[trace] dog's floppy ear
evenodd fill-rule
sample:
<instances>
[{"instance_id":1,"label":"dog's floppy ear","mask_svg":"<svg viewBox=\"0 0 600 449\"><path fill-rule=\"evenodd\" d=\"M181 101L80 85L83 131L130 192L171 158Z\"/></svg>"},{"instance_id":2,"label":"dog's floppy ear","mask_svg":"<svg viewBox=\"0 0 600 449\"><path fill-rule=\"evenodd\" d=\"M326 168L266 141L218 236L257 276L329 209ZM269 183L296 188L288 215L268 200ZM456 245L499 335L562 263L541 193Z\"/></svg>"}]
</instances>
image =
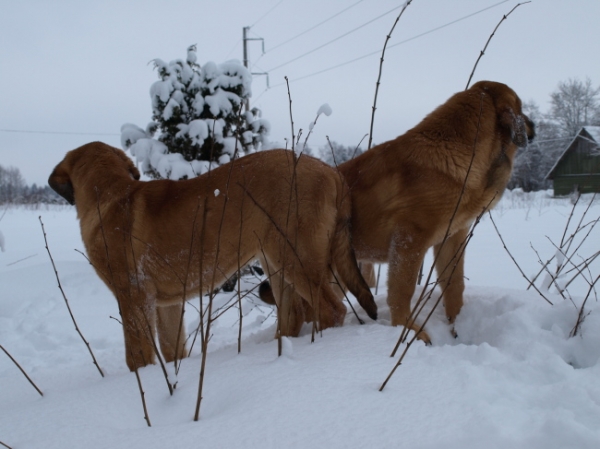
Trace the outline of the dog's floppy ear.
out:
<instances>
[{"instance_id":1,"label":"dog's floppy ear","mask_svg":"<svg viewBox=\"0 0 600 449\"><path fill-rule=\"evenodd\" d=\"M115 149L115 153L127 166L128 170L130 174L134 180L139 180L140 178L140 172L132 161L123 151Z\"/></svg>"},{"instance_id":2,"label":"dog's floppy ear","mask_svg":"<svg viewBox=\"0 0 600 449\"><path fill-rule=\"evenodd\" d=\"M63 171L58 165L53 171L48 180L50 187L69 202L69 204L73 205L75 204L74 189L68 174Z\"/></svg>"},{"instance_id":3,"label":"dog's floppy ear","mask_svg":"<svg viewBox=\"0 0 600 449\"><path fill-rule=\"evenodd\" d=\"M521 114L515 114L514 110L510 107L505 107L500 113L500 120L501 126L507 130L510 134L511 140L518 148L526 147L529 139L525 119Z\"/></svg>"}]
</instances>

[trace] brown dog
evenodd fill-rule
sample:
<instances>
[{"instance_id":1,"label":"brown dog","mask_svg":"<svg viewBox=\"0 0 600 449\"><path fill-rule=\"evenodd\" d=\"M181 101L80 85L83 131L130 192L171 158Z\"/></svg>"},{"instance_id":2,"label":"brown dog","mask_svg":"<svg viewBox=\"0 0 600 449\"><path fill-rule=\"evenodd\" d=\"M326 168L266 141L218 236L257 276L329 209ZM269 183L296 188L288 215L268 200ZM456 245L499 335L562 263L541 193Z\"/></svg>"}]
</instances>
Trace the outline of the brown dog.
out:
<instances>
[{"instance_id":1,"label":"brown dog","mask_svg":"<svg viewBox=\"0 0 600 449\"><path fill-rule=\"evenodd\" d=\"M350 187L352 199L352 241L358 260L368 262L388 262L388 301L393 325L403 325L416 331L420 328L411 320L411 302L420 268L428 248L434 246L435 264L449 322L453 323L463 304L464 276L464 246L470 225L484 209L493 207L501 197L511 174L513 160L518 147L525 147L534 136L534 125L522 111L520 99L512 89L501 83L481 81L466 91L456 94L430 114L417 126L395 139L377 146L338 167ZM429 336L422 331L418 337L429 343Z\"/></svg>"},{"instance_id":2,"label":"brown dog","mask_svg":"<svg viewBox=\"0 0 600 449\"><path fill-rule=\"evenodd\" d=\"M305 156L294 159L291 152L280 150L255 153L236 160L197 178L180 181L159 180L141 183L138 170L122 150L97 142L69 151L49 177L49 185L76 207L83 240L90 260L99 275L117 298L123 321L127 365L132 370L154 361L153 336L157 325L161 351L166 361L186 356L183 331L181 327L183 300L211 291L251 260L258 258L271 276L275 297L281 305L279 309L281 334L297 335L299 328L296 322L287 320L286 316L305 318L302 304L280 300L291 287L310 304L320 329L343 324L346 308L331 286L333 264L340 279L356 296L372 318L376 319L376 306L367 285L360 275L351 245L349 229L350 207L348 187L336 171L318 160Z\"/></svg>"}]
</instances>

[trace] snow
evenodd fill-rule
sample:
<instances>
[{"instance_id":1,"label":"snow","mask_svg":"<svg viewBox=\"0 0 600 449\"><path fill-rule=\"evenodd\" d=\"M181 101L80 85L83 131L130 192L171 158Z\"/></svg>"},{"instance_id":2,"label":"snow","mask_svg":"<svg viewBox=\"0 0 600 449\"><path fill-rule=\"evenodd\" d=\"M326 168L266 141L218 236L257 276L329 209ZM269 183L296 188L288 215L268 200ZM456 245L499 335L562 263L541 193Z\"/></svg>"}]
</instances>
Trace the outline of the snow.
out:
<instances>
[{"instance_id":1,"label":"snow","mask_svg":"<svg viewBox=\"0 0 600 449\"><path fill-rule=\"evenodd\" d=\"M135 375L126 369L121 331L116 303L85 259L73 249L83 250L74 207L37 209L9 208L1 223L7 250L0 254L0 343L16 359L45 394L41 398L16 367L0 350L0 441L14 448L157 448L172 447L261 448L417 448L438 449L491 448L544 449L600 447L600 308L593 293L587 303L586 316L577 337L569 337L577 318L577 309L589 288L583 280L568 286L573 302L558 295L554 288L544 294L555 304L551 307L534 290L526 290L527 283L506 253L488 216L479 224L467 251L465 305L456 322L457 339L451 337L441 308L435 311L426 328L434 343L429 348L416 341L382 393L377 390L399 358L389 358L401 330L390 326L390 313L386 304L385 265L376 297L380 317L361 326L350 311L343 328L328 329L311 344L310 325L304 328L299 338L283 339L283 357L277 357L274 313L256 299L244 301L242 352L237 354L238 309L227 310L213 325L199 422L193 421L201 356L197 344L177 375L177 388L170 397L160 366L145 367L140 373L152 427L146 425ZM559 243L572 207L568 200L551 198L545 191L533 195L508 191L492 214L509 250L529 277L536 274L540 266L532 245L545 262L557 252L548 239ZM107 377L101 378L71 322L45 249L38 216L42 217L61 282L79 326ZM599 230L595 229L577 252L584 258L596 252ZM199 319L191 304L186 310L186 330L192 333ZM570 223L577 223L590 198L584 195ZM600 216L600 202L591 206L584 224ZM223 305L233 294L218 294L216 302ZM598 276L600 263L590 264L590 275ZM246 289L259 281L246 280Z\"/></svg>"},{"instance_id":2,"label":"snow","mask_svg":"<svg viewBox=\"0 0 600 449\"><path fill-rule=\"evenodd\" d=\"M321 105L317 113L317 115L324 114L329 117L332 113L332 109L328 103L324 103L326 104Z\"/></svg>"},{"instance_id":3,"label":"snow","mask_svg":"<svg viewBox=\"0 0 600 449\"><path fill-rule=\"evenodd\" d=\"M159 129L166 132L165 122L170 122L169 127L176 120L178 131L175 137L179 139L189 138L194 146L201 147L207 138L212 137L214 141L224 145L223 151L229 155L213 165L227 163L238 149L247 153L268 147L267 136L270 130L270 124L260 117L260 110L254 109L243 114L246 123L242 125L243 143L236 142L235 132L238 125L227 127L225 119L231 124L243 101L251 96L252 74L237 60L230 60L218 65L210 61L201 66L197 64L196 45L188 47L186 60L177 59L167 63L160 59L154 59L153 63L160 79L151 85L150 92L153 114L157 122L150 122L145 132L142 128L128 123L121 127L121 145L124 150L130 150L145 173L157 172L163 177L175 179L179 176L188 178L199 172L194 167L194 161L183 161L177 157L173 157L160 141L170 141L161 135L153 139L154 133ZM203 118L208 111L214 118Z\"/></svg>"}]
</instances>

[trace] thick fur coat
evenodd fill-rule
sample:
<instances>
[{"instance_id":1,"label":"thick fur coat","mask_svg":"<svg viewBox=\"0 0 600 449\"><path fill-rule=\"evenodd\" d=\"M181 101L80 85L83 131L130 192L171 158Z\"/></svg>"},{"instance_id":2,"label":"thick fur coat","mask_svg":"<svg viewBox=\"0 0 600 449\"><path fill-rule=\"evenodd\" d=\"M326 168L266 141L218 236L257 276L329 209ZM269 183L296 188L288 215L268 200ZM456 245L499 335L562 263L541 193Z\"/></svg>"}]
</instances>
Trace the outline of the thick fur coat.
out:
<instances>
[{"instance_id":1,"label":"thick fur coat","mask_svg":"<svg viewBox=\"0 0 600 449\"><path fill-rule=\"evenodd\" d=\"M463 304L464 276L464 252L470 226L479 215L490 209L499 201L510 177L516 152L534 138L534 124L523 114L521 101L515 92L504 84L483 80L465 91L457 93L422 120L418 125L395 139L376 146L338 167L350 188L352 203L351 234L356 256L363 264L363 276L373 279L372 262L388 262L388 301L393 325L403 325L415 331L420 329L411 316L411 300L414 293L420 267L429 248L434 247L436 269L449 323L453 324ZM429 336L422 330L418 337L430 343ZM263 286L261 297L266 298L267 288Z\"/></svg>"},{"instance_id":2,"label":"thick fur coat","mask_svg":"<svg viewBox=\"0 0 600 449\"><path fill-rule=\"evenodd\" d=\"M336 171L318 160L305 156L294 158L291 152L282 150L260 152L243 157L194 179L178 181L160 180L140 182L138 170L124 152L97 141L68 152L49 177L49 185L76 207L83 241L89 258L96 271L117 298L123 322L126 361L131 370L154 362L153 337L157 326L161 351L166 361L186 356L182 323L183 300L212 291L250 261L258 258L270 276L275 299L279 305L280 330L283 335L297 335L304 320L315 319L320 329L343 324L346 308L332 286L332 266L342 282L359 300L371 317L376 318L376 307L371 292L360 274L351 245L349 229L351 207L348 187ZM308 308L298 301L281 301L291 289L296 292L309 304ZM305 317L305 309L313 314Z\"/></svg>"},{"instance_id":3,"label":"thick fur coat","mask_svg":"<svg viewBox=\"0 0 600 449\"><path fill-rule=\"evenodd\" d=\"M453 324L463 304L464 276L464 247L470 227L478 215L498 203L510 177L517 148L524 147L534 136L534 125L523 112L521 101L515 92L504 84L483 80L465 91L456 94L426 117L421 123L394 140L381 144L338 167L351 189L352 203L352 239L357 258L362 261L388 262L388 301L393 325L402 325L418 330L411 317L411 301L427 248L434 247L435 263L448 321ZM420 338L429 343L427 333L421 332Z\"/></svg>"}]
</instances>

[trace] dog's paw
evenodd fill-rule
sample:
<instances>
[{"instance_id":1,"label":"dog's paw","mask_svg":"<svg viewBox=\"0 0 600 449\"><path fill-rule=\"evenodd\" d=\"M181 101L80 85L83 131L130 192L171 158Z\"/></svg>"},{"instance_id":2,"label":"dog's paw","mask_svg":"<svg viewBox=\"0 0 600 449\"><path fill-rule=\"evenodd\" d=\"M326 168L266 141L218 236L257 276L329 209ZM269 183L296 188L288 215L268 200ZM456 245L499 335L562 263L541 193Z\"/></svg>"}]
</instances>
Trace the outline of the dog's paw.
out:
<instances>
[{"instance_id":1,"label":"dog's paw","mask_svg":"<svg viewBox=\"0 0 600 449\"><path fill-rule=\"evenodd\" d=\"M417 339L422 341L424 342L426 346L432 346L432 342L430 337L429 336L425 331L422 331L417 334Z\"/></svg>"},{"instance_id":2,"label":"dog's paw","mask_svg":"<svg viewBox=\"0 0 600 449\"><path fill-rule=\"evenodd\" d=\"M452 335L454 339L458 338L458 335L454 327L454 325L450 330L451 335Z\"/></svg>"}]
</instances>

